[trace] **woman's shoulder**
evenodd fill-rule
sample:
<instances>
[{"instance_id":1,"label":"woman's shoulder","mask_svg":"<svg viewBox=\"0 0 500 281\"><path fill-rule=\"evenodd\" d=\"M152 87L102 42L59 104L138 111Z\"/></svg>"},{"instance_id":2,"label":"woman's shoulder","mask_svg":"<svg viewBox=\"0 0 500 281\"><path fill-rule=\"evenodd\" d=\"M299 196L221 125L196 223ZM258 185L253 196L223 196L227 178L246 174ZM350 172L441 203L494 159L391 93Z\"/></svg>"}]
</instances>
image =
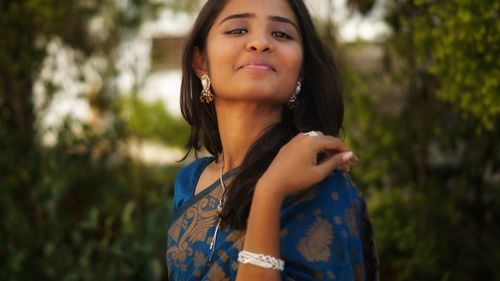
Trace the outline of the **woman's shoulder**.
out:
<instances>
[{"instance_id":1,"label":"woman's shoulder","mask_svg":"<svg viewBox=\"0 0 500 281\"><path fill-rule=\"evenodd\" d=\"M361 192L353 181L349 174L339 169L337 169L320 182L311 188L301 193L287 198L284 205L286 209L294 210L301 209L315 209L320 208L325 209L322 211L335 210L342 210L348 208L357 207L361 204L364 204L364 199Z\"/></svg>"},{"instance_id":2,"label":"woman's shoulder","mask_svg":"<svg viewBox=\"0 0 500 281\"><path fill-rule=\"evenodd\" d=\"M178 209L182 204L184 202L192 197L194 193L194 189L199 178L201 174L207 165L214 160L214 157L209 156L196 159L184 167L180 169L176 176L174 186L174 200L173 204L174 210Z\"/></svg>"},{"instance_id":3,"label":"woman's shoulder","mask_svg":"<svg viewBox=\"0 0 500 281\"><path fill-rule=\"evenodd\" d=\"M355 198L362 197L361 191L359 190L357 186L352 179L349 173L339 169L337 169L316 186L317 193L322 194L331 194L335 199L335 194L339 194L339 199L341 199L340 195L341 196L352 199Z\"/></svg>"},{"instance_id":4,"label":"woman's shoulder","mask_svg":"<svg viewBox=\"0 0 500 281\"><path fill-rule=\"evenodd\" d=\"M210 156L206 156L208 157L203 157L196 159L184 167L180 169L176 176L176 183L180 181L185 181L189 179L192 180L195 178L199 177L199 175L208 164L212 161L213 161L214 157Z\"/></svg>"},{"instance_id":5,"label":"woman's shoulder","mask_svg":"<svg viewBox=\"0 0 500 281\"><path fill-rule=\"evenodd\" d=\"M288 265L283 274L295 280L316 280L314 276L323 276L329 280L352 280L353 276L366 276L366 280L375 280L378 268L378 261L373 240L373 230L366 212L366 203L360 191L352 180L349 174L341 170L337 170L303 194L300 194L286 199L289 200L282 211L281 224L281 255Z\"/></svg>"}]
</instances>

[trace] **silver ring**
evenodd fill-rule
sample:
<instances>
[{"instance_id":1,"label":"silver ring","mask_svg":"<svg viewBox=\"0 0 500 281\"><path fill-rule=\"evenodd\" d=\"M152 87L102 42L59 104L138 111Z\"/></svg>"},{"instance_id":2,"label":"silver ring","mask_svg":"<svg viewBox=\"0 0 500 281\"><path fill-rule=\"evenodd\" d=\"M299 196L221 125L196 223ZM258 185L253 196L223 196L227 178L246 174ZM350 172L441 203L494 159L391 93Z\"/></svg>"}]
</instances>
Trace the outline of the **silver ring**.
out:
<instances>
[{"instance_id":1,"label":"silver ring","mask_svg":"<svg viewBox=\"0 0 500 281\"><path fill-rule=\"evenodd\" d=\"M309 131L311 132L304 133L304 135L309 136L314 136L312 137L319 136L319 134L315 131Z\"/></svg>"}]
</instances>

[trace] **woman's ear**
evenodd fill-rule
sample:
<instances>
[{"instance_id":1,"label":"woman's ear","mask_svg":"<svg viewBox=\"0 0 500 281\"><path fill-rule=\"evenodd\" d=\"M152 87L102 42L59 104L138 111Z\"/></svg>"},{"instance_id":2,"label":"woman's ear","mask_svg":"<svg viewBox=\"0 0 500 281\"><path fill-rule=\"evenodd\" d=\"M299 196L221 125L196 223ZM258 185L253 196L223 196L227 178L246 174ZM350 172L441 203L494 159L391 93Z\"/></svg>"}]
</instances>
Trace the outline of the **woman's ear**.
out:
<instances>
[{"instance_id":1,"label":"woman's ear","mask_svg":"<svg viewBox=\"0 0 500 281\"><path fill-rule=\"evenodd\" d=\"M208 72L207 62L204 55L204 54L201 53L199 47L195 47L195 48L192 55L193 57L193 62L192 67L196 74L199 78L204 75L209 73Z\"/></svg>"}]
</instances>

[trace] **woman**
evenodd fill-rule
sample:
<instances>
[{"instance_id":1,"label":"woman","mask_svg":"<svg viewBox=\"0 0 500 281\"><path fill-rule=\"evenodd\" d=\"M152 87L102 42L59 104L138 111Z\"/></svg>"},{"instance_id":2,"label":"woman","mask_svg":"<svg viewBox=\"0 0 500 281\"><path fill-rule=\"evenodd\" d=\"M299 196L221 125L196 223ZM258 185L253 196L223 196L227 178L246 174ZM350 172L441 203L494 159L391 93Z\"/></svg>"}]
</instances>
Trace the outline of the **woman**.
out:
<instances>
[{"instance_id":1,"label":"woman","mask_svg":"<svg viewBox=\"0 0 500 281\"><path fill-rule=\"evenodd\" d=\"M181 93L181 105L183 116L191 126L191 137L188 144L189 151L205 149L214 156L197 159L178 173L175 184L174 215L169 225L167 259L170 280L378 280L378 264L365 202L345 171L358 158L337 138L343 118L343 104L333 60L319 40L307 9L301 0L208 0L200 12L187 43L183 60L183 77Z\"/></svg>"}]
</instances>

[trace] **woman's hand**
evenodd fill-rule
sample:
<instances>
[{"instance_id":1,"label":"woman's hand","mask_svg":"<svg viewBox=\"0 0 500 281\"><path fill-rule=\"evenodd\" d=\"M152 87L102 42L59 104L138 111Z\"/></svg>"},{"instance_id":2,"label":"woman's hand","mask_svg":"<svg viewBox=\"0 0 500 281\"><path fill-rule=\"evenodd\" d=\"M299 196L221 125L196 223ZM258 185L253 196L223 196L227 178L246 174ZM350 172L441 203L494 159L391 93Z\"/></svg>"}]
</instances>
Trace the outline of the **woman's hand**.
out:
<instances>
[{"instance_id":1,"label":"woman's hand","mask_svg":"<svg viewBox=\"0 0 500 281\"><path fill-rule=\"evenodd\" d=\"M324 179L334 169L339 167L347 170L351 161L357 161L357 157L337 138L330 136L326 136L319 132L311 132L307 134L300 133L283 146L257 183L253 197L253 202L250 210L243 249L255 253L259 253L276 257L280 257L280 234L280 203L288 195L305 189ZM237 280L281 280L279 272L241 263L238 270ZM327 157L318 163L318 154L322 154ZM256 202L263 202L266 204L256 204Z\"/></svg>"},{"instance_id":2,"label":"woman's hand","mask_svg":"<svg viewBox=\"0 0 500 281\"><path fill-rule=\"evenodd\" d=\"M359 161L358 159L341 140L335 137L324 135L320 132L308 134L300 133L282 147L266 171L259 180L257 187L265 188L267 192L271 192L280 199L292 194L310 187L322 180L336 168L340 168L344 170L348 170L351 163ZM318 164L318 155L327 157Z\"/></svg>"}]
</instances>

